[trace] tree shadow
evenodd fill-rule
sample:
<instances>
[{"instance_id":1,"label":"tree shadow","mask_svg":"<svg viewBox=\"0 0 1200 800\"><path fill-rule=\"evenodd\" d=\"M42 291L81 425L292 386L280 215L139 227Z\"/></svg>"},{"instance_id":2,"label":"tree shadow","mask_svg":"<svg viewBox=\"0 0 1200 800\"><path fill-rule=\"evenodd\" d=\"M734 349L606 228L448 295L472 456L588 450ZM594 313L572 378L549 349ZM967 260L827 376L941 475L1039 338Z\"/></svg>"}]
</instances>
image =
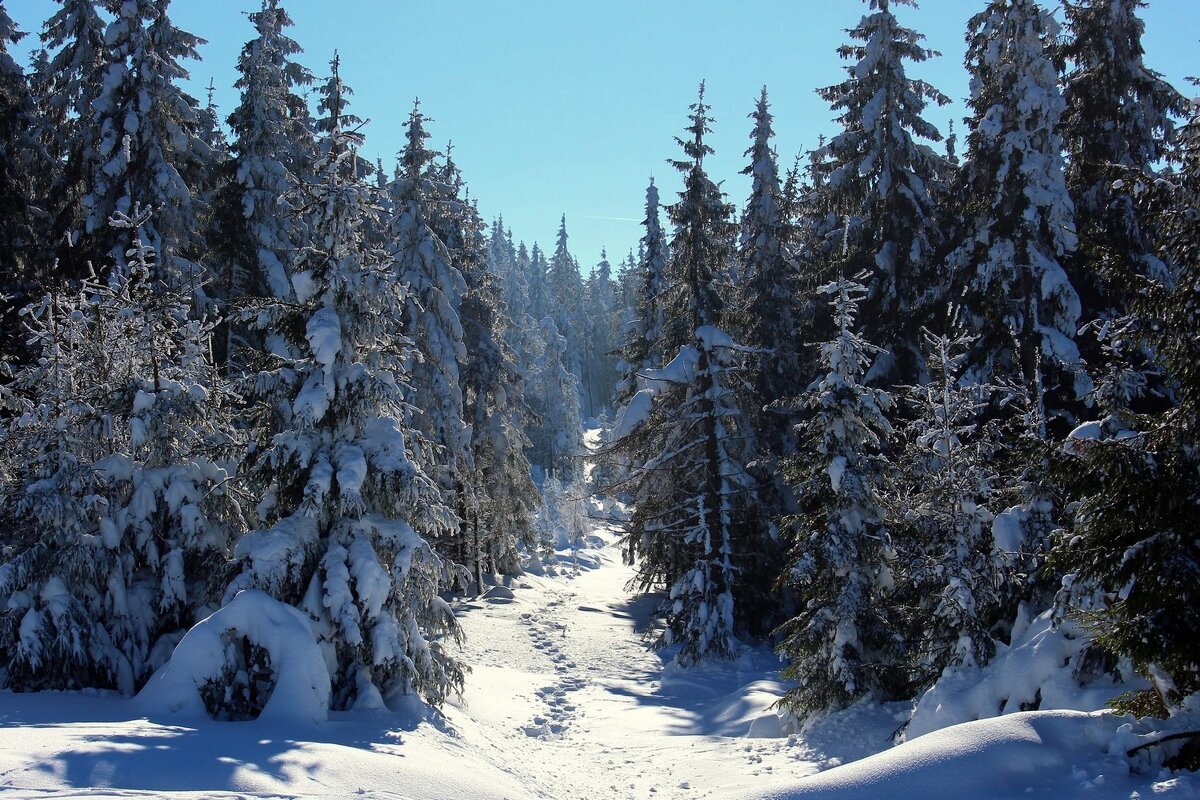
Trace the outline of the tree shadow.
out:
<instances>
[{"instance_id":1,"label":"tree shadow","mask_svg":"<svg viewBox=\"0 0 1200 800\"><path fill-rule=\"evenodd\" d=\"M311 745L330 745L374 752L403 759L403 736L428 723L452 735L447 722L439 713L407 706L398 711L334 712L327 723L307 725L290 723L284 732L279 725L257 721L230 722L162 717L151 720L139 715L132 701L114 694L62 693L30 695L0 694L0 728L61 729L63 747L29 769L51 775L71 788L114 787L127 790L216 792L242 790L251 785L269 791L293 785L298 775L318 769L320 758L298 759L289 757Z\"/></svg>"}]
</instances>

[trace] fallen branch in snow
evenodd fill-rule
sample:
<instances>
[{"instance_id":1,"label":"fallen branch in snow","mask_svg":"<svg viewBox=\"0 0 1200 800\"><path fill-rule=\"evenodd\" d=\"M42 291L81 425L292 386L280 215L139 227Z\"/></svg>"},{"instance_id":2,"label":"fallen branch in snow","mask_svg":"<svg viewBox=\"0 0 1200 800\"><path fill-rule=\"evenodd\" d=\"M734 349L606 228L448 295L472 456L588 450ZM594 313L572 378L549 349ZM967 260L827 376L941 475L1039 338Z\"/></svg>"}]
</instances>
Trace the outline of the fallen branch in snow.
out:
<instances>
[{"instance_id":1,"label":"fallen branch in snow","mask_svg":"<svg viewBox=\"0 0 1200 800\"><path fill-rule=\"evenodd\" d=\"M1200 730L1178 732L1167 735L1152 741L1141 744L1126 751L1127 757L1132 757L1140 751L1145 750L1165 744L1172 741L1185 740L1189 740L1193 747L1200 747Z\"/></svg>"}]
</instances>

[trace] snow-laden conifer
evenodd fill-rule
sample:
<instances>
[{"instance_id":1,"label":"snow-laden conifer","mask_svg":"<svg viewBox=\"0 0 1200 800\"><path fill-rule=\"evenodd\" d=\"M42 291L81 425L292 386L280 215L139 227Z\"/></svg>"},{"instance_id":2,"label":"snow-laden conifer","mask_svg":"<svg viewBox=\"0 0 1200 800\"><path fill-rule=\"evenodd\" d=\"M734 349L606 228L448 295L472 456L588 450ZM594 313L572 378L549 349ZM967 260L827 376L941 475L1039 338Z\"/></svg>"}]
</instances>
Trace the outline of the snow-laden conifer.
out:
<instances>
[{"instance_id":1,"label":"snow-laden conifer","mask_svg":"<svg viewBox=\"0 0 1200 800\"><path fill-rule=\"evenodd\" d=\"M610 403L616 383L616 354L620 325L616 288L606 250L602 249L601 258L586 281L584 287L584 304L582 318L585 327L583 365L583 386L585 394L585 412L592 417L600 416Z\"/></svg>"},{"instance_id":2,"label":"snow-laden conifer","mask_svg":"<svg viewBox=\"0 0 1200 800\"><path fill-rule=\"evenodd\" d=\"M540 323L537 340L539 347L529 373L527 385L527 396L536 420L529 433L531 442L530 461L541 468L544 473L553 473L568 481L573 481L581 470L580 459L583 454L583 448L579 382L578 376L562 366L567 357L567 338L560 334L555 320L549 316Z\"/></svg>"},{"instance_id":3,"label":"snow-laden conifer","mask_svg":"<svg viewBox=\"0 0 1200 800\"><path fill-rule=\"evenodd\" d=\"M978 337L973 350L971 374L978 380L1009 379L1022 383L1031 392L1036 414L1044 419L1091 389L1075 340L1081 302L1064 269L1064 261L1076 247L1073 204L1066 188L1059 122L1065 107L1051 50L1059 29L1051 14L1032 0L993 0L969 21L967 65L972 77L970 104L973 113L966 170L966 224L950 263L964 290L964 307Z\"/></svg>"},{"instance_id":4,"label":"snow-laden conifer","mask_svg":"<svg viewBox=\"0 0 1200 800\"><path fill-rule=\"evenodd\" d=\"M619 407L628 402L637 390L637 374L640 370L659 367L664 361L663 338L666 326L665 307L668 282L669 247L661 224L659 192L652 178L646 192L644 224L645 233L641 240L642 256L636 273L640 278L635 288L635 312L627 327L621 357L622 376L615 389L615 402Z\"/></svg>"},{"instance_id":5,"label":"snow-laden conifer","mask_svg":"<svg viewBox=\"0 0 1200 800\"><path fill-rule=\"evenodd\" d=\"M411 456L408 366L415 357L414 346L400 331L408 296L390 254L365 244L361 229L377 211L373 190L362 181L357 163L358 135L342 129L340 79L334 78L324 99L325 130L316 182L303 186L292 204L308 210L309 240L296 259L291 279L295 302L273 304L260 317L271 326L268 341L277 365L254 378L256 401L273 411L270 430L254 460L253 472L264 492L257 512L264 526L241 539L235 551L240 571L225 593L229 600L241 589L260 589L304 611L326 656L333 686L332 706L377 705L380 696L412 692L435 704L462 686L463 669L445 648L443 637L458 638L458 626L440 594L450 571L429 542L455 530L458 522L436 486Z\"/></svg>"},{"instance_id":6,"label":"snow-laden conifer","mask_svg":"<svg viewBox=\"0 0 1200 800\"><path fill-rule=\"evenodd\" d=\"M1000 482L995 455L999 446L996 428L985 420L985 412L999 391L997 387L966 384L961 381L973 337L969 334L937 335L925 331L925 358L930 382L902 389L911 418L901 433L903 473L892 498L904 591L912 593L913 679L919 688L932 684L947 666L980 667L987 663L996 650L990 628L1001 619L999 587L1007 580L1008 555L997 549L992 531L992 506Z\"/></svg>"},{"instance_id":7,"label":"snow-laden conifer","mask_svg":"<svg viewBox=\"0 0 1200 800\"><path fill-rule=\"evenodd\" d=\"M532 544L531 518L537 505L537 492L525 452L529 442L524 430L528 415L524 397L525 385L515 356L506 343L507 330L512 324L495 278L487 266L488 252L478 211L468 197L456 165L448 154L443 163L435 165L434 202L431 212L431 227L448 250L451 265L462 275L463 289L458 308L464 345L459 370L463 399L463 415L469 434L470 473L463 480L472 501L464 507L460 538L463 563L474 573L476 590L482 592L484 571L512 573L518 569L517 546ZM495 255L506 260L512 248L510 234L502 232L503 243Z\"/></svg>"},{"instance_id":8,"label":"snow-laden conifer","mask_svg":"<svg viewBox=\"0 0 1200 800\"><path fill-rule=\"evenodd\" d=\"M752 454L753 436L736 400L746 350L713 325L698 327L693 342L662 368L643 371L639 377L639 391L621 413L612 450L637 457L630 467L631 497L634 507L625 538L629 556L638 566L636 585L643 590L666 589L670 593L661 610L666 626L658 646L679 645L678 659L687 665L713 657L731 657L737 652L737 632L751 629L754 623L738 605L754 582L765 577L747 573L744 562L753 556L765 527L758 507L755 481L746 469Z\"/></svg>"},{"instance_id":9,"label":"snow-laden conifer","mask_svg":"<svg viewBox=\"0 0 1200 800\"><path fill-rule=\"evenodd\" d=\"M563 354L563 367L579 377L583 375L586 328L584 317L584 286L578 263L570 251L566 219L563 214L556 239L555 249L548 263L546 274L548 308L546 313L555 319L560 334L564 337L566 344Z\"/></svg>"},{"instance_id":10,"label":"snow-laden conifer","mask_svg":"<svg viewBox=\"0 0 1200 800\"><path fill-rule=\"evenodd\" d=\"M676 138L686 158L670 162L684 177L684 187L677 202L667 209L675 229L670 246L668 293L663 301L665 324L662 345L663 357L669 357L691 343L694 332L702 326L720 324L729 292L725 274L734 250L735 225L729 220L734 209L725 199L719 185L708 176L704 164L705 158L714 152L704 139L711 131L710 106L704 102L704 86L702 82L697 102L691 106L686 138Z\"/></svg>"},{"instance_id":11,"label":"snow-laden conifer","mask_svg":"<svg viewBox=\"0 0 1200 800\"><path fill-rule=\"evenodd\" d=\"M713 152L704 140L709 121L702 85L698 102L691 107L689 138L679 140L686 158L673 163L684 176L684 188L670 213L677 229L671 248L671 272L675 282L664 313L677 330L690 327L687 337L668 364L638 372L638 390L621 411L610 449L626 460L634 509L625 537L629 556L638 566L636 582L642 590L667 589L670 595L662 609L666 625L659 645L679 644L678 659L687 665L712 657L730 657L736 653L738 632L749 628L745 609L739 608L746 585L763 577L746 575L743 559L753 553L767 527L759 517L755 482L746 469L753 456L753 434L736 401L746 350L714 324L722 312L721 283L732 246L730 210L704 169L704 158Z\"/></svg>"},{"instance_id":12,"label":"snow-laden conifer","mask_svg":"<svg viewBox=\"0 0 1200 800\"><path fill-rule=\"evenodd\" d=\"M49 228L48 238L63 276L80 279L87 275L87 250L79 246L84 231L85 215L82 199L89 189L101 139L92 107L104 88L103 79L106 23L100 14L101 3L96 0L60 0L59 7L44 25L40 40L49 53L41 102L44 119L42 144L57 166L50 175L46 202Z\"/></svg>"},{"instance_id":13,"label":"snow-laden conifer","mask_svg":"<svg viewBox=\"0 0 1200 800\"><path fill-rule=\"evenodd\" d=\"M49 295L23 312L38 360L16 374L19 401L6 432L7 443L25 453L5 498L4 523L13 533L14 552L0 568L0 594L6 609L0 619L4 684L17 689L104 687L131 693L167 658L184 631L213 608L221 593L213 582L242 519L233 481L238 446L228 419L230 398L221 391L209 354L212 323L187 319L192 299L186 291L164 289L152 279L155 252L133 234L133 246L104 280L90 278L75 292ZM114 227L127 236L148 224L140 209L135 217L115 216Z\"/></svg>"},{"instance_id":14,"label":"snow-laden conifer","mask_svg":"<svg viewBox=\"0 0 1200 800\"><path fill-rule=\"evenodd\" d=\"M197 49L203 40L174 26L169 15L170 0L126 0L114 7L117 12L105 35L106 55L102 90L92 106L100 138L84 206L87 211L85 248L103 259L122 260L125 245L108 231L108 219L116 212L131 214L135 205L154 210L154 216L138 235L159 254L153 278L174 288L185 287L201 304L205 295L200 267L191 261L196 227L196 210L190 183L206 168L211 155L199 136L199 103L179 86L189 76L181 61L200 58Z\"/></svg>"},{"instance_id":15,"label":"snow-laden conifer","mask_svg":"<svg viewBox=\"0 0 1200 800\"><path fill-rule=\"evenodd\" d=\"M31 89L31 79L17 63L8 49L26 37L0 4L0 255L8 279L6 287L19 303L24 303L37 291L35 284L45 282L46 269L37 267L34 256L40 242L37 220L45 174L50 165L39 145L37 134L41 127L38 112Z\"/></svg>"},{"instance_id":16,"label":"snow-laden conifer","mask_svg":"<svg viewBox=\"0 0 1200 800\"><path fill-rule=\"evenodd\" d=\"M752 390L747 399L748 406L755 410L755 424L760 446L768 452L778 455L791 451L790 423L785 414L763 410L781 398L796 396L804 387L806 381L799 352L803 344L796 339L799 286L798 266L790 251L790 227L784 211L776 154L771 143L774 134L766 87L764 87L751 117L754 121L751 147L745 152L751 163L742 171L752 178L751 194L741 220L738 257L742 276L737 295L737 315L741 342L767 353L752 367Z\"/></svg>"},{"instance_id":17,"label":"snow-laden conifer","mask_svg":"<svg viewBox=\"0 0 1200 800\"><path fill-rule=\"evenodd\" d=\"M257 35L243 46L237 64L239 75L235 87L240 90L240 102L230 117L233 180L222 197L219 252L229 263L225 290L228 297L263 296L286 299L293 295L288 280L290 262L303 237L298 213L289 204L296 196L297 183L307 178L315 150L306 103L297 93L313 83L313 74L293 60L301 49L285 32L293 23L279 0L265 0L260 10L248 15Z\"/></svg>"},{"instance_id":18,"label":"snow-laden conifer","mask_svg":"<svg viewBox=\"0 0 1200 800\"><path fill-rule=\"evenodd\" d=\"M405 303L404 332L413 342L419 357L412 361L410 378L413 390L411 402L412 425L422 436L413 446L423 470L437 483L448 503L463 521L477 514L469 429L464 420L464 402L460 368L467 358L459 310L468 287L444 240L450 232L443 221L443 238L432 228L432 206L439 201L430 171L436 154L428 148L425 118L417 104L410 114L406 130L406 144L401 156L400 176L391 185L391 218L388 230L389 250L401 281L409 287ZM462 240L467 233L461 230L457 244L460 249L468 243Z\"/></svg>"},{"instance_id":19,"label":"snow-laden conifer","mask_svg":"<svg viewBox=\"0 0 1200 800\"><path fill-rule=\"evenodd\" d=\"M1080 246L1067 270L1081 297L1084 319L1109 326L1130 312L1145 277L1162 282L1170 272L1155 249L1156 224L1134 195L1153 181L1174 135L1174 119L1184 114L1186 103L1182 95L1143 62L1143 24L1138 15L1140 0L1082 0L1064 5L1070 37L1062 52L1071 65L1064 81L1063 133L1068 157L1067 180L1075 205ZM1088 363L1100 370L1104 355L1112 351L1101 346L1101 336L1081 336L1078 341ZM1136 351L1125 355L1137 361Z\"/></svg>"},{"instance_id":20,"label":"snow-laden conifer","mask_svg":"<svg viewBox=\"0 0 1200 800\"><path fill-rule=\"evenodd\" d=\"M799 427L799 453L784 467L800 510L785 521L791 537L792 557L784 582L794 590L803 608L778 630L779 652L789 660L783 674L800 682L784 697L784 705L803 715L839 708L872 693L889 696L903 679L901 660L897 654L896 620L889 599L893 589L892 569L894 557L882 494L890 470L885 455L892 436L891 397L882 390L865 385L864 377L878 350L857 333L856 320L860 303L867 292L864 274L856 279L841 277L820 290L830 297L836 337L820 345L820 360L827 371L801 398L812 416Z\"/></svg>"},{"instance_id":21,"label":"snow-laden conifer","mask_svg":"<svg viewBox=\"0 0 1200 800\"><path fill-rule=\"evenodd\" d=\"M853 43L839 47L839 55L853 62L846 67L846 80L818 91L837 113L842 130L827 143L819 166L831 211L850 219L848 270L868 272L862 320L864 335L881 347L871 378L883 378L898 369L896 377L916 377L920 350L919 319L930 293L945 292L945 282L931 270L939 238L931 189L940 169L940 159L927 143L941 140L940 132L922 116L930 102L945 106L950 100L929 83L907 76L906 63L919 64L939 55L923 46L923 35L902 25L892 11L892 5L916 5L915 0L867 0L870 10L849 33Z\"/></svg>"},{"instance_id":22,"label":"snow-laden conifer","mask_svg":"<svg viewBox=\"0 0 1200 800\"><path fill-rule=\"evenodd\" d=\"M1200 430L1200 350L1195 332L1200 321L1200 235L1200 105L1193 103L1175 155L1178 170L1169 181L1159 181L1141 198L1160 227L1163 249L1156 255L1177 268L1174 280L1147 279L1132 311L1139 318L1157 320L1154 326L1141 326L1127 342L1152 349L1174 391L1175 406L1140 418L1129 415L1122 395L1130 385L1117 374L1114 389L1117 412L1080 426L1068 438L1064 472L1078 501L1073 526L1057 545L1057 566L1067 573L1061 599L1083 618L1104 649L1132 659L1134 666L1151 680L1152 690L1121 698L1120 706L1141 714L1161 715L1185 707L1187 698L1200 690L1200 670L1196 664L1194 642L1200 633L1193 610L1200 595L1200 548L1194 524L1200 509L1200 458L1196 447Z\"/></svg>"}]
</instances>

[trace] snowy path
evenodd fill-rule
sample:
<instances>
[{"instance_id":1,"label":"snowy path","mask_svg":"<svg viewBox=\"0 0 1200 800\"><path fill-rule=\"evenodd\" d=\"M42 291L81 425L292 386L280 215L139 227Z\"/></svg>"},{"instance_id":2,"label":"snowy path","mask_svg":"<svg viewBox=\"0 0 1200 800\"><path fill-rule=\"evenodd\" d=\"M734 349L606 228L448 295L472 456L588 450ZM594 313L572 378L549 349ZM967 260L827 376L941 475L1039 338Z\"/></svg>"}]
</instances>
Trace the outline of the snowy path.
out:
<instances>
[{"instance_id":1,"label":"snowy path","mask_svg":"<svg viewBox=\"0 0 1200 800\"><path fill-rule=\"evenodd\" d=\"M735 664L684 673L664 669L663 660L648 647L641 632L656 599L631 599L626 587L633 570L621 563L615 532L601 527L596 533L603 546L591 554L601 565L572 577L519 579L512 600L483 601L462 616L469 638L467 658L476 665L464 700L448 712L451 723L468 737L489 741L500 763L519 765L515 772L536 797L575 798L730 797L743 789L764 787L764 777L775 773L792 778L815 771L815 765L797 760L798 747L789 747L786 739L745 739L751 723L782 691L771 675L777 664L767 652L750 652Z\"/></svg>"}]
</instances>

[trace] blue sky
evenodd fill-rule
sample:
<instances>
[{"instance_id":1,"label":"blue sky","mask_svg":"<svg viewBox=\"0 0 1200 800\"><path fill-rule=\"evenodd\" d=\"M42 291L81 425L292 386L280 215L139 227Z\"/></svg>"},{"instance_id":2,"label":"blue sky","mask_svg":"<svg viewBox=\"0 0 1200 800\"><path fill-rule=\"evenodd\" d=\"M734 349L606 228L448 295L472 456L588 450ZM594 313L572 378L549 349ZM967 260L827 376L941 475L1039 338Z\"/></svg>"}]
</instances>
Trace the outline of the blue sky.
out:
<instances>
[{"instance_id":1,"label":"blue sky","mask_svg":"<svg viewBox=\"0 0 1200 800\"><path fill-rule=\"evenodd\" d=\"M371 119L364 155L390 163L402 145L403 125L414 97L420 96L439 147L448 139L486 218L501 212L517 238L551 247L560 215L566 213L573 251L587 270L606 245L614 262L637 243L647 176L655 175L669 203L679 185L666 160L680 153L673 139L682 131L700 79L706 79L715 120L710 171L740 207L749 187L742 170L750 126L747 117L763 83L772 99L781 162L815 145L819 133L833 131L830 109L812 90L840 80L842 64L835 51L867 6L855 0L458 0L284 0L297 24L291 33L306 51L299 60L323 76L335 47L341 51L344 79L355 89L354 112ZM253 32L243 12L257 8L255 0L175 0L170 10L177 25L207 39L202 62L190 64L194 94L214 78L222 115L234 109L235 56ZM985 4L980 0L921 0L920 10L897 6L902 22L926 34L929 46L945 55L915 71L957 101L928 115L944 131L950 117L961 120L968 81L962 65L966 19ZM1200 0L1151 0L1145 13L1147 63L1183 89L1185 75L1199 73L1196 19ZM9 12L25 31L37 32L56 5L48 0L7 0Z\"/></svg>"}]
</instances>

